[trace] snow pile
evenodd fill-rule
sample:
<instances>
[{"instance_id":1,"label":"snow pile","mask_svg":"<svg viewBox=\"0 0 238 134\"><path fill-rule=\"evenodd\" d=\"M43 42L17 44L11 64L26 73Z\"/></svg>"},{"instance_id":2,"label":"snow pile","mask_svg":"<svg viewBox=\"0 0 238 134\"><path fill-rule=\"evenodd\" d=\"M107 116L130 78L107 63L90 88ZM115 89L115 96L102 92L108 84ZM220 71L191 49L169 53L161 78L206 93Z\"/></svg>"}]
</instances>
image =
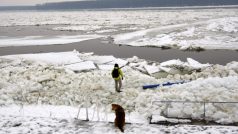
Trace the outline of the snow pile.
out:
<instances>
[{"instance_id":1,"label":"snow pile","mask_svg":"<svg viewBox=\"0 0 238 134\"><path fill-rule=\"evenodd\" d=\"M182 119L172 119L166 118L162 116L158 115L153 115L152 118L151 123L165 122L172 123L190 123L191 121L190 120Z\"/></svg>"},{"instance_id":2,"label":"snow pile","mask_svg":"<svg viewBox=\"0 0 238 134\"><path fill-rule=\"evenodd\" d=\"M95 35L75 35L73 36L60 36L52 37L34 36L29 36L18 38L12 38L0 37L0 47L13 46L21 46L38 45L50 45L67 44L72 43L79 42L87 40L94 39L102 37L103 36Z\"/></svg>"},{"instance_id":3,"label":"snow pile","mask_svg":"<svg viewBox=\"0 0 238 134\"><path fill-rule=\"evenodd\" d=\"M171 100L171 96L173 100L182 101L191 101L214 102L237 102L237 95L233 93L237 92L238 82L238 76L230 76L222 78L218 77L201 78L188 83L173 86L169 87L164 87L160 88L161 92L157 94L158 100L167 100ZM237 110L238 104L234 103L208 103L206 107L206 116L210 119L219 122L227 123L236 122L237 118ZM198 118L202 118L203 112L203 103L196 103L192 104L188 103L183 104L181 103L172 103L169 107L168 116L177 117L186 117ZM163 107L166 105L162 105Z\"/></svg>"},{"instance_id":4,"label":"snow pile","mask_svg":"<svg viewBox=\"0 0 238 134\"><path fill-rule=\"evenodd\" d=\"M236 70L234 71L238 72L237 65L238 67L238 63L234 61L235 62L231 62L227 64L227 67L232 70Z\"/></svg>"},{"instance_id":5,"label":"snow pile","mask_svg":"<svg viewBox=\"0 0 238 134\"><path fill-rule=\"evenodd\" d=\"M130 63L129 66L144 73L152 75L157 73L164 72L171 74L178 74L184 71L191 72L195 70L202 70L207 68L212 65L209 64L203 64L198 62L193 59L189 58L187 58L187 62L184 62L178 59L176 61L175 59L173 60L166 61L161 63L157 63L152 61L146 61L141 59L137 59L139 58L135 56L133 57L128 59L129 63Z\"/></svg>"},{"instance_id":6,"label":"snow pile","mask_svg":"<svg viewBox=\"0 0 238 134\"><path fill-rule=\"evenodd\" d=\"M164 62L160 64L160 69L166 72L172 74L176 74L180 72L178 71L184 71L184 70L188 71L192 72L190 71L197 70L202 70L212 65L208 64L202 64L197 61L193 60L195 59L187 58L187 62L182 62L182 61L178 59L176 60L172 60Z\"/></svg>"},{"instance_id":7,"label":"snow pile","mask_svg":"<svg viewBox=\"0 0 238 134\"><path fill-rule=\"evenodd\" d=\"M138 60L138 57L134 57L130 59L129 58L129 62L131 60L136 60L129 64L129 66L144 73L150 74L151 75L155 74L159 72L165 72L171 74L177 74L181 73L185 71L187 72L191 72L196 70L199 71L207 68L212 65L208 64L202 64L195 60L190 58L187 58L187 62L184 62L178 59L176 60L171 60L163 62L159 64L160 63L151 62L147 63L149 62L141 60L136 61L137 58Z\"/></svg>"},{"instance_id":8,"label":"snow pile","mask_svg":"<svg viewBox=\"0 0 238 134\"><path fill-rule=\"evenodd\" d=\"M0 105L7 106L14 104L21 105L62 105L78 107L80 105L83 107L87 106L91 108L97 107L104 108L105 113L110 107L111 103L117 103L123 106L127 113L138 113L140 117L145 119L155 113L163 114L166 110L165 105L151 103L156 100L175 100L198 101L238 101L236 93L238 85L238 69L237 62L232 62L224 66L219 65L205 66L189 58L186 65L192 64L191 68L197 68L186 74L181 74L169 75L162 79L158 79L149 75L149 72L156 72L157 67L163 65L167 67L171 67L171 65L179 66L184 66L185 63L176 60L159 64L154 62L147 61L134 57L127 59L118 59L111 56L97 56L90 53L79 53L75 51L71 53L70 52L58 53L64 57L68 57L65 55L77 55L79 60L83 60L83 62L75 63L70 64L71 69L78 68L87 68L86 71L80 71L76 73L71 70L64 64L52 65L45 61L45 64L33 61L25 60L19 55L20 59L15 56L6 56L0 58L0 73L1 77L0 82ZM223 123L229 123L238 121L236 110L238 104L222 104L221 106L217 104L210 104L206 106L208 110L207 118ZM169 110L169 115L174 116L184 116L194 118L201 118L201 114L203 106L198 104L185 106L177 104L171 104ZM111 71L116 60L121 61L122 65L126 65L122 69L124 75L122 93L116 93L114 87L114 81L111 77ZM141 86L148 84L157 84L170 81L176 81L179 80L194 80L184 84L176 85L149 90L143 90ZM92 68L87 63L94 64L97 68ZM149 71L145 73L138 68ZM202 67L201 71L197 71L198 67ZM50 59L49 54L45 59ZM40 54L37 54L41 60ZM39 61L37 58L33 60ZM31 54L29 57L33 57Z\"/></svg>"}]
</instances>

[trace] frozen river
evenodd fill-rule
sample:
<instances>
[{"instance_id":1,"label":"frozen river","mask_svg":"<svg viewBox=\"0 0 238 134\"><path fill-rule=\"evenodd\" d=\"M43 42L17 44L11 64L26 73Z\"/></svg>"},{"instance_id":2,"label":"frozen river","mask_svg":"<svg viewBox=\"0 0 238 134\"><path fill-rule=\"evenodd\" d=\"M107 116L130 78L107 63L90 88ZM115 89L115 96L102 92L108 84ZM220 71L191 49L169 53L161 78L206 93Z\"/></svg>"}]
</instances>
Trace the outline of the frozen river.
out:
<instances>
[{"instance_id":1,"label":"frozen river","mask_svg":"<svg viewBox=\"0 0 238 134\"><path fill-rule=\"evenodd\" d=\"M238 38L237 34L238 30L238 11L235 7L230 9L196 9L174 10L134 10L76 11L45 11L41 12L33 11L9 12L0 12L0 55L6 55L30 53L51 52L71 51L75 49L80 52L93 52L98 55L113 55L119 58L128 58L134 56L148 60L161 62L173 59L179 59L184 60L189 57L197 60L203 63L222 64L224 65L232 61L237 61L238 57ZM89 39L82 41L80 39L81 37ZM200 48L206 51L195 51ZM172 49L161 49L161 47L169 48ZM34 45L36 42L42 45ZM94 36L103 36L99 38Z\"/></svg>"},{"instance_id":2,"label":"frozen river","mask_svg":"<svg viewBox=\"0 0 238 134\"><path fill-rule=\"evenodd\" d=\"M96 39L93 39L80 42L56 45L41 45L19 46L13 46L1 47L0 52L1 56L5 55L20 54L36 53L45 52L54 52L71 51L75 49L81 52L93 52L98 55L113 55L119 58L129 58L134 56L138 56L140 58L153 61L162 62L173 59L180 59L184 61L189 57L197 60L203 63L220 64L224 65L232 61L236 61L238 58L238 52L234 50L217 50L193 51L184 51L177 49L163 49L156 47L137 47L122 45L113 44L110 39L104 38L100 38ZM46 37L51 38L52 36L63 35L74 36L83 33L79 31L59 31L49 30L54 26L48 25L44 26L18 26L4 27L0 27L1 31L0 31L2 38L9 37L19 37L36 36L40 36L44 35L46 39Z\"/></svg>"}]
</instances>

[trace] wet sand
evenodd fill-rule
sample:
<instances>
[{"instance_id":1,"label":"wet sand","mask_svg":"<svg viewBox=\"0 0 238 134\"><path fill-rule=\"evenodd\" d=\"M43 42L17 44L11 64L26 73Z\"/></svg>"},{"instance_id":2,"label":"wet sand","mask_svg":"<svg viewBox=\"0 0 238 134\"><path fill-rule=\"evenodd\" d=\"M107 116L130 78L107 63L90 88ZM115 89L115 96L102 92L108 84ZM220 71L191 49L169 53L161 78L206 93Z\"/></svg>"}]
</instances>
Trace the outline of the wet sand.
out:
<instances>
[{"instance_id":1,"label":"wet sand","mask_svg":"<svg viewBox=\"0 0 238 134\"><path fill-rule=\"evenodd\" d=\"M71 51L75 49L80 52L93 52L97 55L113 55L119 58L129 58L134 56L138 56L138 57L143 59L161 62L173 59L179 59L186 62L186 58L189 57L194 59L202 63L222 64L223 65L232 61L237 61L238 57L238 52L230 50L208 50L199 52L193 51L183 51L175 49L168 49L164 50L159 48L143 47L120 46L110 43L106 43L99 39L90 40L76 43L60 45L33 46L28 46L6 47L0 47L0 54L1 56L5 55L22 54L34 53L49 52L58 52ZM20 36L41 35L74 35L81 34L80 32L58 31L54 31L50 30L50 26L19 26L15 27L0 27L1 33L0 31L0 36L4 36L13 37Z\"/></svg>"}]
</instances>

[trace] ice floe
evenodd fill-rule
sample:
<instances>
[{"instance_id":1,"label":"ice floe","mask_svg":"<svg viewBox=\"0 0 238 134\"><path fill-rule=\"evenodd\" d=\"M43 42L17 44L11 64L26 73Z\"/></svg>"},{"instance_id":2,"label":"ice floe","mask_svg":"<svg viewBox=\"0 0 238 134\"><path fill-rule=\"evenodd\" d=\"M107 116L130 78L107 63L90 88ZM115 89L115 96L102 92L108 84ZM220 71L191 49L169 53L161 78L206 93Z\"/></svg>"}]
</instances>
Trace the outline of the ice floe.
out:
<instances>
[{"instance_id":1,"label":"ice floe","mask_svg":"<svg viewBox=\"0 0 238 134\"><path fill-rule=\"evenodd\" d=\"M72 43L79 42L87 40L94 39L102 37L103 36L95 35L79 35L75 36L75 35L73 36L59 36L53 37L35 36L30 36L14 38L4 37L0 37L0 47L17 46L21 46L38 45L50 45L67 44Z\"/></svg>"},{"instance_id":2,"label":"ice floe","mask_svg":"<svg viewBox=\"0 0 238 134\"><path fill-rule=\"evenodd\" d=\"M68 69L71 69L73 71L86 71L94 69L96 69L96 65L95 67L94 62L90 61L84 61L86 62L82 62L68 65L64 66Z\"/></svg>"},{"instance_id":3,"label":"ice floe","mask_svg":"<svg viewBox=\"0 0 238 134\"><path fill-rule=\"evenodd\" d=\"M113 36L115 45L116 44L135 46L148 46L159 47L178 48L182 50L192 50L215 49L222 49L237 50L237 37L235 36L237 32L238 18L236 17L226 17L224 18L214 19L206 21L196 22L188 24L177 24L160 27L133 32L116 35Z\"/></svg>"},{"instance_id":4,"label":"ice floe","mask_svg":"<svg viewBox=\"0 0 238 134\"><path fill-rule=\"evenodd\" d=\"M34 61L48 63L46 64L63 65L71 64L75 63L82 62L82 58L81 60L77 55L77 52L63 52L59 53L46 53L30 54L13 55L10 56L11 58L22 59ZM8 55L7 57L9 57Z\"/></svg>"}]
</instances>

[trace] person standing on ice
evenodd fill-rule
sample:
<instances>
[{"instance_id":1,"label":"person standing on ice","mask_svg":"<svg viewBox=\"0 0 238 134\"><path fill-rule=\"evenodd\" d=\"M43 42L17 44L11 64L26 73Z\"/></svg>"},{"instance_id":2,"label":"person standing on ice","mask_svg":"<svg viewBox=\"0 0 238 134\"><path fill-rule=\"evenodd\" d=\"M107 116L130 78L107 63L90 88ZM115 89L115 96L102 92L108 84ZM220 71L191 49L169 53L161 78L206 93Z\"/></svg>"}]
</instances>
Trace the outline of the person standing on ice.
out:
<instances>
[{"instance_id":1,"label":"person standing on ice","mask_svg":"<svg viewBox=\"0 0 238 134\"><path fill-rule=\"evenodd\" d=\"M122 69L120 69L118 64L116 64L115 63L114 68L111 73L112 76L115 82L115 89L117 92L121 92L122 82L123 78L123 74L121 70Z\"/></svg>"}]
</instances>

